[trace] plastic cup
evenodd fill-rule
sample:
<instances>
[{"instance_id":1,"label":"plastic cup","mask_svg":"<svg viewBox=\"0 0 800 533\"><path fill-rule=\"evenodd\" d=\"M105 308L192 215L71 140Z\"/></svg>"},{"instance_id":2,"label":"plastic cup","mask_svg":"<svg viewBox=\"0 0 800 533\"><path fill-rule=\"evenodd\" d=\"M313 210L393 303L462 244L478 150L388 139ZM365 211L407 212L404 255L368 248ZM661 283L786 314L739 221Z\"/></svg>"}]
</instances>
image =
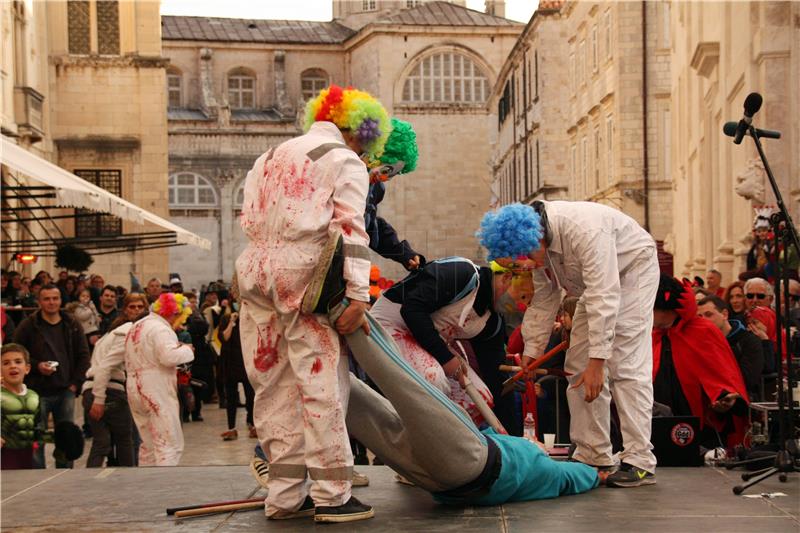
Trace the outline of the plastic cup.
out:
<instances>
[{"instance_id":1,"label":"plastic cup","mask_svg":"<svg viewBox=\"0 0 800 533\"><path fill-rule=\"evenodd\" d=\"M545 448L549 450L553 448L555 444L555 434L544 434L544 442Z\"/></svg>"}]
</instances>

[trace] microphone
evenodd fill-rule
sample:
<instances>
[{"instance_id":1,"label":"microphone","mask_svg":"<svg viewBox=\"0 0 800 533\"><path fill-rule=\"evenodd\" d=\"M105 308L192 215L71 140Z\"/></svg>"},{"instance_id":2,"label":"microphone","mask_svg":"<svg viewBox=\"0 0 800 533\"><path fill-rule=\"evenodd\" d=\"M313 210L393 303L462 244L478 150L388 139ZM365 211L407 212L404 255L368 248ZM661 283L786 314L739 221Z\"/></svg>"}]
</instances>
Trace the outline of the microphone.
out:
<instances>
[{"instance_id":1,"label":"microphone","mask_svg":"<svg viewBox=\"0 0 800 533\"><path fill-rule=\"evenodd\" d=\"M739 122L734 137L734 144L741 144L743 138L752 122L752 118L755 113L758 112L763 102L762 96L758 93L749 93L744 102L744 116Z\"/></svg>"},{"instance_id":2,"label":"microphone","mask_svg":"<svg viewBox=\"0 0 800 533\"><path fill-rule=\"evenodd\" d=\"M768 130L756 128L756 135L760 138L777 139L781 139L781 132L773 130ZM739 123L732 121L724 123L723 132L726 136L735 137L737 134Z\"/></svg>"}]
</instances>

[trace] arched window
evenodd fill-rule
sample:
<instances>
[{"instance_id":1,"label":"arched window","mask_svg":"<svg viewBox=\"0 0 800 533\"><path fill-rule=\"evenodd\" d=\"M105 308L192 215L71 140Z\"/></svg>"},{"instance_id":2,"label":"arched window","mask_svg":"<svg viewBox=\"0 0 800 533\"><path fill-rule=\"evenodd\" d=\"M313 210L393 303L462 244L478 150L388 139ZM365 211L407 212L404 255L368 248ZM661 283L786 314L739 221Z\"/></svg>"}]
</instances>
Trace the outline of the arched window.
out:
<instances>
[{"instance_id":1,"label":"arched window","mask_svg":"<svg viewBox=\"0 0 800 533\"><path fill-rule=\"evenodd\" d=\"M490 90L488 78L484 72L467 56L460 53L447 51L436 53L426 56L419 60L409 73L403 85L402 100L408 103L438 103L445 104L468 103L473 104L485 102Z\"/></svg>"},{"instance_id":2,"label":"arched window","mask_svg":"<svg viewBox=\"0 0 800 533\"><path fill-rule=\"evenodd\" d=\"M254 109L256 106L255 92L256 86L256 79L253 73L246 69L238 68L229 72L227 79L228 102L229 102L231 109Z\"/></svg>"},{"instance_id":3,"label":"arched window","mask_svg":"<svg viewBox=\"0 0 800 533\"><path fill-rule=\"evenodd\" d=\"M315 68L303 71L301 75L301 89L303 101L306 101L312 98L323 89L329 85L329 79L328 75L324 70Z\"/></svg>"},{"instance_id":4,"label":"arched window","mask_svg":"<svg viewBox=\"0 0 800 533\"><path fill-rule=\"evenodd\" d=\"M234 208L241 209L243 205L244 201L244 197L245 181L247 180L242 180L238 187L234 196Z\"/></svg>"},{"instance_id":5,"label":"arched window","mask_svg":"<svg viewBox=\"0 0 800 533\"><path fill-rule=\"evenodd\" d=\"M166 74L167 83L168 105L169 108L179 108L183 106L182 93L182 75L180 70L175 67L169 67Z\"/></svg>"},{"instance_id":6,"label":"arched window","mask_svg":"<svg viewBox=\"0 0 800 533\"><path fill-rule=\"evenodd\" d=\"M207 179L200 175L189 172L182 172L171 175L168 182L169 206L173 208L213 208L218 205L218 201L216 192L213 186Z\"/></svg>"}]
</instances>

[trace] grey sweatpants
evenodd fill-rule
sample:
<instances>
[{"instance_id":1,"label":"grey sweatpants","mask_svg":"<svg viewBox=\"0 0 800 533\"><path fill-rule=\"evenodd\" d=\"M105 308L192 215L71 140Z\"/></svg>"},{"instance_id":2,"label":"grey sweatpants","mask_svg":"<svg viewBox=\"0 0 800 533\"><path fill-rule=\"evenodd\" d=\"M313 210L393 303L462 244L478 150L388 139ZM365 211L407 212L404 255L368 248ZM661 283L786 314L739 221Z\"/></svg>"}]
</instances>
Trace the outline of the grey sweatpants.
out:
<instances>
[{"instance_id":1,"label":"grey sweatpants","mask_svg":"<svg viewBox=\"0 0 800 533\"><path fill-rule=\"evenodd\" d=\"M367 314L371 331L369 337L360 329L345 337L354 357L362 368L384 393L384 398L351 374L351 388L346 420L349 432L393 469L423 489L434 492L454 489L474 480L480 475L486 464L488 452L486 439L478 430L465 412L415 371L402 357L393 340L371 316ZM332 313L332 321L342 310L337 308Z\"/></svg>"}]
</instances>

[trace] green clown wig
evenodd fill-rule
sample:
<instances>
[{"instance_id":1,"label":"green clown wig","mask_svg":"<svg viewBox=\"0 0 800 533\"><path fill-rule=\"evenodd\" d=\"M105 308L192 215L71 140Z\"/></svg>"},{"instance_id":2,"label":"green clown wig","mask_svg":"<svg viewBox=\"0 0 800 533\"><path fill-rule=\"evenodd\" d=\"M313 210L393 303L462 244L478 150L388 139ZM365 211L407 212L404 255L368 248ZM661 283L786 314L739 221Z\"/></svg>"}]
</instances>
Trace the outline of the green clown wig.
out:
<instances>
[{"instance_id":1,"label":"green clown wig","mask_svg":"<svg viewBox=\"0 0 800 533\"><path fill-rule=\"evenodd\" d=\"M385 146L384 152L380 159L380 164L385 165L392 165L398 162L403 162L404 166L399 173L403 174L411 172L416 169L418 157L418 148L416 138L416 134L411 124L402 120L392 117L391 120L392 130Z\"/></svg>"}]
</instances>

